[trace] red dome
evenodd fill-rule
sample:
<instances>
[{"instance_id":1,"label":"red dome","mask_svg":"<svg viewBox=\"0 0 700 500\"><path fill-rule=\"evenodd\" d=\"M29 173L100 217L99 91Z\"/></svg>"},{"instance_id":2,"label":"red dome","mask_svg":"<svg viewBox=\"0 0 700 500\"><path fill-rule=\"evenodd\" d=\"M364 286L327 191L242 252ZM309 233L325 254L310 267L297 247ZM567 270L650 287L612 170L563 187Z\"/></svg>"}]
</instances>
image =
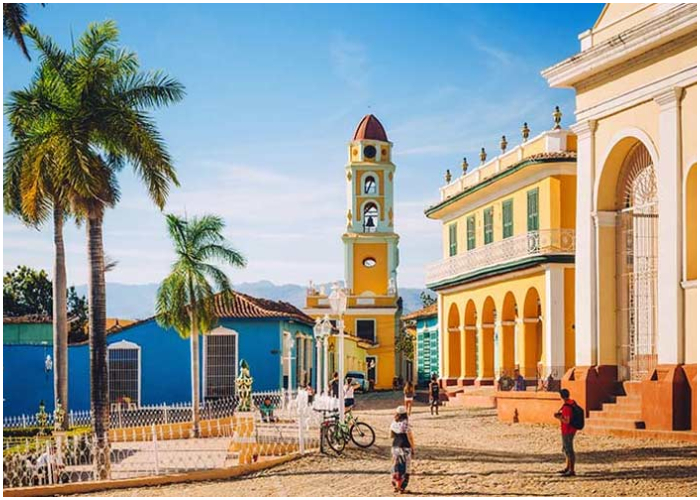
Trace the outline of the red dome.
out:
<instances>
[{"instance_id":1,"label":"red dome","mask_svg":"<svg viewBox=\"0 0 700 500\"><path fill-rule=\"evenodd\" d=\"M352 140L364 140L362 139L376 140L388 142L387 136L383 126L375 116L370 114L363 117L356 129Z\"/></svg>"}]
</instances>

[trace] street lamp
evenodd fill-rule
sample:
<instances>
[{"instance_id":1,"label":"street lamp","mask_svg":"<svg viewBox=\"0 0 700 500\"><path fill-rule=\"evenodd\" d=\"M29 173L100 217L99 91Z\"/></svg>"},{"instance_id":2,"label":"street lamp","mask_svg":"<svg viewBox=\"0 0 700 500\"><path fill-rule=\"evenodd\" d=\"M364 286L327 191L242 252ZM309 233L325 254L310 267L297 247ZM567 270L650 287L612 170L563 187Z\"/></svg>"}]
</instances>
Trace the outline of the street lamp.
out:
<instances>
[{"instance_id":1,"label":"street lamp","mask_svg":"<svg viewBox=\"0 0 700 500\"><path fill-rule=\"evenodd\" d=\"M322 392L322 387L321 383L322 379L322 341L321 334L322 330L321 319L317 317L313 329L316 346L316 393L320 396Z\"/></svg>"},{"instance_id":2,"label":"street lamp","mask_svg":"<svg viewBox=\"0 0 700 500\"><path fill-rule=\"evenodd\" d=\"M288 355L282 359L286 359L288 364L288 370L287 393L288 393L287 400L289 402L291 402L292 387L292 361L294 358L292 355L292 349L294 345L294 339L292 335L285 332L285 337L284 342Z\"/></svg>"},{"instance_id":3,"label":"street lamp","mask_svg":"<svg viewBox=\"0 0 700 500\"><path fill-rule=\"evenodd\" d=\"M343 317L347 308L347 295L337 282L333 284L332 291L328 298L330 307L333 314L338 317L337 327L339 331L338 334L338 361L339 383L339 414L343 419L345 410L343 389L345 376L344 365L344 326Z\"/></svg>"},{"instance_id":4,"label":"street lamp","mask_svg":"<svg viewBox=\"0 0 700 500\"><path fill-rule=\"evenodd\" d=\"M329 381L329 358L328 353L329 349L328 342L332 329L332 327L328 315L325 315L321 324L321 335L323 346L323 378L321 390L324 394L326 391L326 387Z\"/></svg>"}]
</instances>

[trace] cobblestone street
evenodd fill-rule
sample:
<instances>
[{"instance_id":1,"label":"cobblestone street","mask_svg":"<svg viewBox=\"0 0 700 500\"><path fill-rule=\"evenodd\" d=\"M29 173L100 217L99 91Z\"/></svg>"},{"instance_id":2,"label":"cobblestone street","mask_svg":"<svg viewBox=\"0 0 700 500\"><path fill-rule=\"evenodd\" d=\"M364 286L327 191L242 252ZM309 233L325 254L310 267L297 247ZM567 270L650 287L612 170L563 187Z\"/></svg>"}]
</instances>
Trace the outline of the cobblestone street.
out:
<instances>
[{"instance_id":1,"label":"cobblestone street","mask_svg":"<svg viewBox=\"0 0 700 500\"><path fill-rule=\"evenodd\" d=\"M579 435L576 441L578 455L577 478L561 478L555 472L563 466L558 429L554 426L499 423L493 410L441 409L439 417L431 417L427 406L419 403L411 419L415 432L418 449L409 487L410 494L435 496L440 495L497 495L656 496L695 496L697 492L696 446L690 444ZM111 491L102 495L127 496L377 496L393 495L389 477L389 439L387 430L398 397L386 393L361 396L357 415L374 426L377 433L377 444L367 452L349 445L342 457L315 454L241 479Z\"/></svg>"}]
</instances>

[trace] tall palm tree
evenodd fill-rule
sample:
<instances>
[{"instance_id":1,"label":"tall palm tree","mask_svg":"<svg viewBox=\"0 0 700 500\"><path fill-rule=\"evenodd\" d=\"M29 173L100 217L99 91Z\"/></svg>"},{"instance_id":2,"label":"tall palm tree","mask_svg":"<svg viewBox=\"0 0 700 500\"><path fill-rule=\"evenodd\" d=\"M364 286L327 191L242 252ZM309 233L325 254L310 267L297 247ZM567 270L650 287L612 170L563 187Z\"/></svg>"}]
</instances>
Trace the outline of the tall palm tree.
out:
<instances>
[{"instance_id":1,"label":"tall palm tree","mask_svg":"<svg viewBox=\"0 0 700 500\"><path fill-rule=\"evenodd\" d=\"M8 39L14 40L20 48L27 59L32 60L27 49L24 38L21 31L22 27L26 22L26 5L23 3L3 3L3 35Z\"/></svg>"},{"instance_id":2,"label":"tall palm tree","mask_svg":"<svg viewBox=\"0 0 700 500\"><path fill-rule=\"evenodd\" d=\"M65 411L69 411L68 388L68 354L67 285L63 231L64 222L69 212L68 188L62 181L60 169L55 157L47 149L33 147L32 139L35 135L38 123L34 119L37 115L34 109L44 107L57 106L60 96L51 94L51 72L42 66L26 89L10 93L7 108L9 127L13 140L5 155L3 184L5 212L16 216L29 226L38 228L52 218L54 235L53 298L52 320L53 324L54 387L54 406L59 402ZM63 429L68 430L69 420L64 418Z\"/></svg>"},{"instance_id":3,"label":"tall palm tree","mask_svg":"<svg viewBox=\"0 0 700 500\"><path fill-rule=\"evenodd\" d=\"M118 29L113 21L91 24L70 52L63 51L48 37L42 35L34 26L26 24L21 32L34 42L41 58L41 63L53 77L51 93L59 96L57 104L40 102L33 108L35 128L27 142L37 158L42 150L51 154L58 166L63 183L69 188L73 212L85 221L87 232L89 279L88 283L91 381L91 402L94 429L101 450L108 448L105 438L109 427L108 377L106 355L106 306L105 265L102 234L104 211L118 202L119 194L116 174L129 162L145 185L149 196L159 209L164 207L170 187L178 184L174 167L163 140L148 110L178 102L184 95L183 85L160 72L142 72L135 53L118 47ZM108 452L98 456L107 463L98 469L104 477L109 472Z\"/></svg>"},{"instance_id":4,"label":"tall palm tree","mask_svg":"<svg viewBox=\"0 0 700 500\"><path fill-rule=\"evenodd\" d=\"M168 213L166 218L169 235L174 244L176 259L171 268L171 272L163 281L158 289L156 301L156 319L158 324L166 328L174 328L182 338L189 337L191 342L191 355L193 427L196 436L199 431L199 404L200 400L199 355L199 333L211 331L216 322L213 306L214 298L217 291L226 299L231 289L229 280L225 273L211 262L216 261L241 268L246 266L246 258L228 244L222 234L225 225L220 217L209 215L189 220Z\"/></svg>"}]
</instances>

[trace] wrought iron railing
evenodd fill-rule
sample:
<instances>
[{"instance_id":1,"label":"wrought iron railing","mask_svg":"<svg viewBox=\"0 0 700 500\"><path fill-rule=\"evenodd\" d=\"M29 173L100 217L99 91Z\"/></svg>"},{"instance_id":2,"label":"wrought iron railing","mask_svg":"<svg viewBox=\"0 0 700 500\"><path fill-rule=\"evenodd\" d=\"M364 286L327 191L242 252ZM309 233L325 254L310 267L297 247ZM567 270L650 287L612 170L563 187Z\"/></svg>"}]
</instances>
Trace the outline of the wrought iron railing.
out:
<instances>
[{"instance_id":1,"label":"wrought iron railing","mask_svg":"<svg viewBox=\"0 0 700 500\"><path fill-rule=\"evenodd\" d=\"M566 255L575 255L575 229L543 229L535 231L531 231L476 248L432 264L427 267L426 284L435 284L447 279L474 272L480 269L515 261L531 256L561 254Z\"/></svg>"}]
</instances>

